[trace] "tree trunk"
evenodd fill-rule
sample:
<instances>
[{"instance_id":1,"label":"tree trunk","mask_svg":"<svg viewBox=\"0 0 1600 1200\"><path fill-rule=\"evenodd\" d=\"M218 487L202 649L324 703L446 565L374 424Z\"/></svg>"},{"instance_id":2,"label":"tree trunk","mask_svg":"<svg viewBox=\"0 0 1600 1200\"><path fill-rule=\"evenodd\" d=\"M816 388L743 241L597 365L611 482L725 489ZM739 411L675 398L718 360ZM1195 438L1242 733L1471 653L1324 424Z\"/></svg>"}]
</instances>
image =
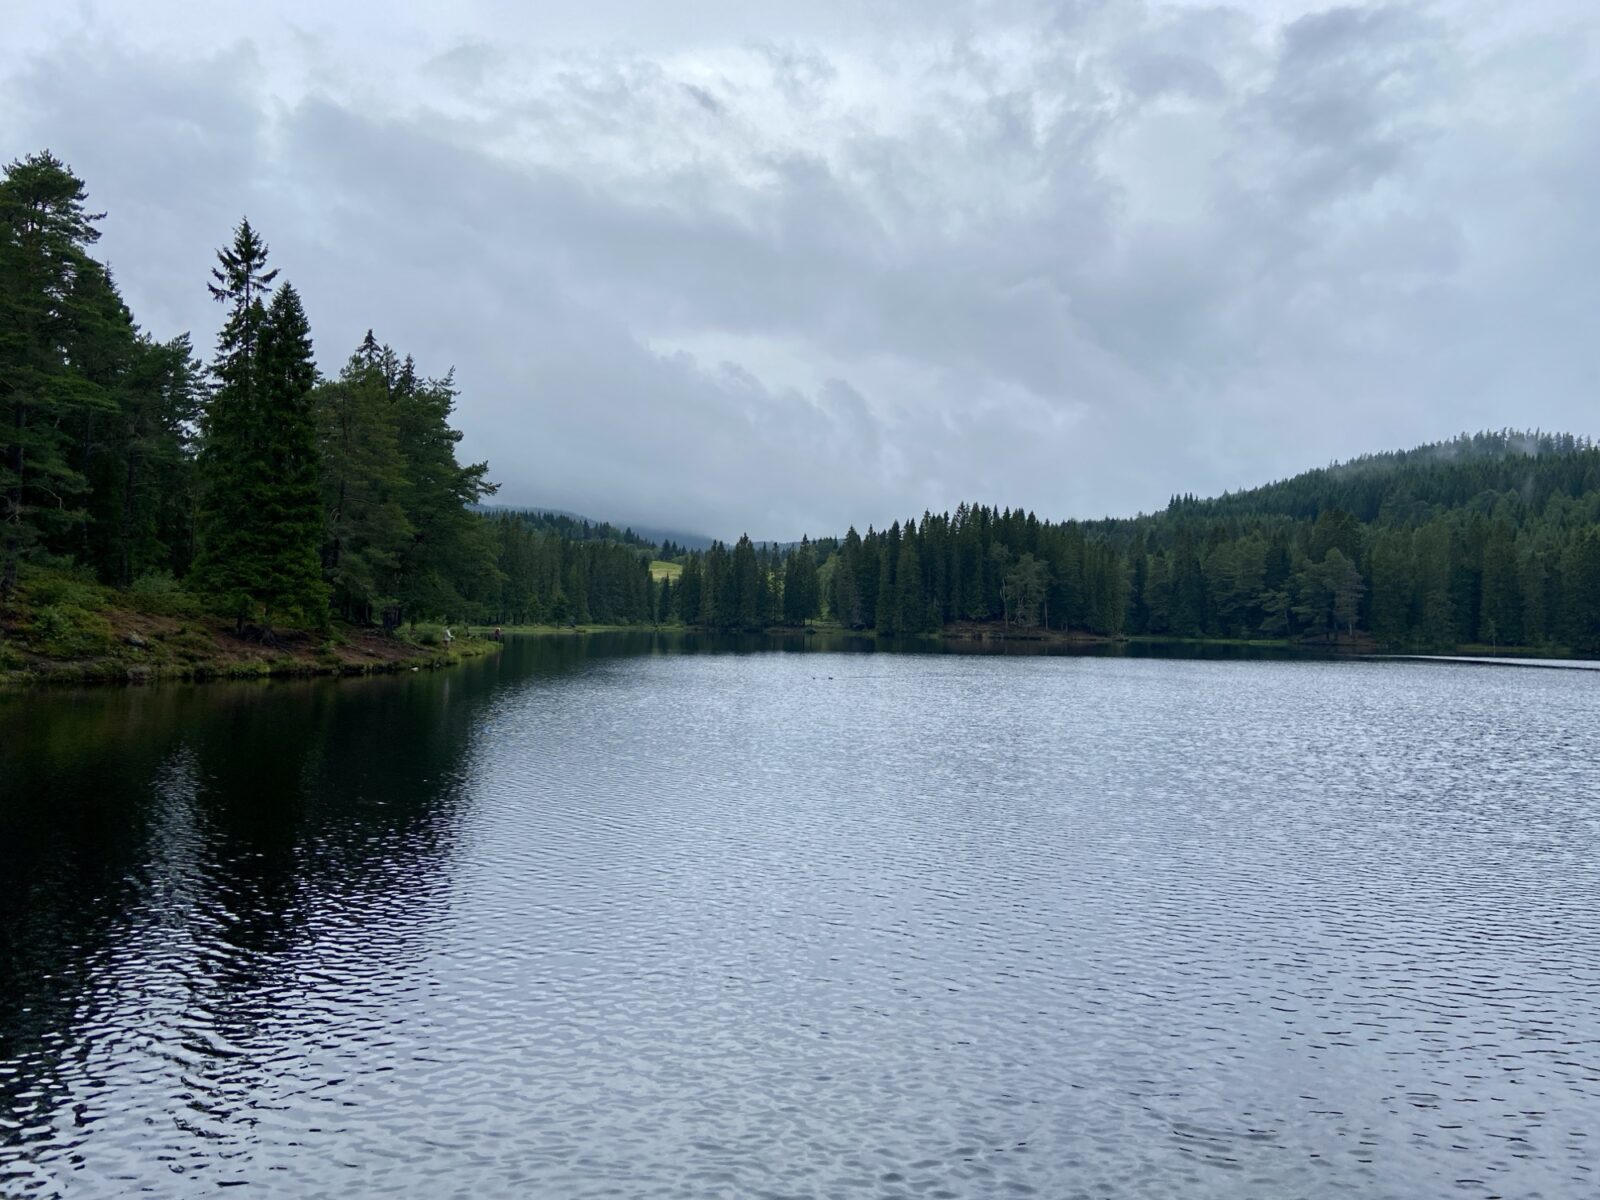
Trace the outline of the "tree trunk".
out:
<instances>
[{"instance_id":1,"label":"tree trunk","mask_svg":"<svg viewBox=\"0 0 1600 1200\"><path fill-rule=\"evenodd\" d=\"M9 597L14 590L17 578L17 565L18 549L15 538L8 522L3 544L0 548L0 598Z\"/></svg>"},{"instance_id":2,"label":"tree trunk","mask_svg":"<svg viewBox=\"0 0 1600 1200\"><path fill-rule=\"evenodd\" d=\"M26 427L26 404L19 400L13 404L16 437L10 453L10 467L16 483L7 491L7 510L0 518L4 522L5 534L0 550L0 596L9 597L15 588L21 547L20 526L23 508L23 490L22 486L25 455L22 440Z\"/></svg>"},{"instance_id":3,"label":"tree trunk","mask_svg":"<svg viewBox=\"0 0 1600 1200\"><path fill-rule=\"evenodd\" d=\"M137 475L138 453L130 448L127 460L123 491L123 499L119 525L119 553L118 574L119 586L126 588L132 581L131 526Z\"/></svg>"}]
</instances>

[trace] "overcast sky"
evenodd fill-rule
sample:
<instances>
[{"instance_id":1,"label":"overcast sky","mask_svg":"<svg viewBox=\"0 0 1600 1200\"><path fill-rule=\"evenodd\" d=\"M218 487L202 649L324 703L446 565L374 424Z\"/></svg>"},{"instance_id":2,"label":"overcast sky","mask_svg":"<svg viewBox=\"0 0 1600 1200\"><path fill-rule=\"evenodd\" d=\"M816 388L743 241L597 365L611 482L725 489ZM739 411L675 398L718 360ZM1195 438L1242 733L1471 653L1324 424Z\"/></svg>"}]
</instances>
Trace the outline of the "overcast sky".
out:
<instances>
[{"instance_id":1,"label":"overcast sky","mask_svg":"<svg viewBox=\"0 0 1600 1200\"><path fill-rule=\"evenodd\" d=\"M368 327L433 374L456 368L465 454L489 459L503 499L718 535L789 539L983 500L1060 518L1158 509L1172 492L1217 493L1353 455L1503 425L1600 432L1600 7L1591 0L1326 6L1281 0L1237 4L774 1L507 3L461 0L407 16L397 4L8 1L0 55L0 156L50 147L81 174L105 219L101 246L139 320L158 337L189 330L208 356L221 315L203 287L215 249L247 213L305 299L324 370L335 371Z\"/></svg>"}]
</instances>

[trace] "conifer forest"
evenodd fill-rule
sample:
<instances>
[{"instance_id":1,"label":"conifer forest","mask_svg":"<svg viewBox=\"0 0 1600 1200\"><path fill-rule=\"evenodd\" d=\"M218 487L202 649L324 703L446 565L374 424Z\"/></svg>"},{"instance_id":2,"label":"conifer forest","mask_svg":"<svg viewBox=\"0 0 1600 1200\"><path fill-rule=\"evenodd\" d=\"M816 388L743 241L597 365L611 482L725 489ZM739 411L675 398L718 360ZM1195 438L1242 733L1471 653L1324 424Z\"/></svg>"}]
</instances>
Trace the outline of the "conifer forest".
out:
<instances>
[{"instance_id":1,"label":"conifer forest","mask_svg":"<svg viewBox=\"0 0 1600 1200\"><path fill-rule=\"evenodd\" d=\"M1177 496L1158 511L1133 518L1059 521L981 503L780 545L744 537L697 551L563 514L493 507L489 464L459 462L453 416L460 391L451 369L435 375L368 331L331 378L319 372L303 301L260 230L244 219L226 236L207 285L222 317L214 347L143 330L94 252L99 217L70 167L46 151L9 164L0 183L0 605L39 573L75 573L112 588L190 593L244 636L272 638L275 628L327 629L335 622L386 629L425 619L508 625L676 625L743 631L820 623L887 636L932 635L955 625L1017 635L1305 640L1433 651L1468 645L1600 652L1600 449L1585 435L1507 430L1468 434L1408 451L1378 454L1213 499Z\"/></svg>"}]
</instances>

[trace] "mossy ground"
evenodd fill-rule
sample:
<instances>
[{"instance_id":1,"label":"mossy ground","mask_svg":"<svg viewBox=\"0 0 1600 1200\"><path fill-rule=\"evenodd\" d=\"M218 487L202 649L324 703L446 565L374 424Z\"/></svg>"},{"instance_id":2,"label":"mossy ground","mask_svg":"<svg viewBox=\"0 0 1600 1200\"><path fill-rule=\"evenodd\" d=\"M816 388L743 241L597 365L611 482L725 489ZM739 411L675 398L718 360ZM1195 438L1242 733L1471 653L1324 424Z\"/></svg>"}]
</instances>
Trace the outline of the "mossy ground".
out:
<instances>
[{"instance_id":1,"label":"mossy ground","mask_svg":"<svg viewBox=\"0 0 1600 1200\"><path fill-rule=\"evenodd\" d=\"M172 587L144 586L126 590L110 589L70 573L26 572L12 596L0 606L0 684L148 681L163 679L250 678L269 676L362 674L448 665L498 650L496 642L462 635L447 643L440 627L420 625L389 632L337 623L326 630L278 629L267 639L256 629L237 634L233 622L208 612L197 598Z\"/></svg>"}]
</instances>

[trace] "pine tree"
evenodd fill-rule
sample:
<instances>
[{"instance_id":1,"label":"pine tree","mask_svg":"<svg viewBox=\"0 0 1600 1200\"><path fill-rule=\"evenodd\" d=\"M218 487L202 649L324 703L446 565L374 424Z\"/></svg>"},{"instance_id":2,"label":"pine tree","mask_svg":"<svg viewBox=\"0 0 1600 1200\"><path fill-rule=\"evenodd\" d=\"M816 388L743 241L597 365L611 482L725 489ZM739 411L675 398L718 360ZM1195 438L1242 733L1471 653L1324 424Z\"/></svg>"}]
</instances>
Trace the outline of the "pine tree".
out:
<instances>
[{"instance_id":1,"label":"pine tree","mask_svg":"<svg viewBox=\"0 0 1600 1200\"><path fill-rule=\"evenodd\" d=\"M202 367L193 357L187 334L160 344L141 333L130 339L123 364L110 390L116 409L101 420L99 436L86 436L85 456L91 487L86 555L101 577L122 587L144 574L183 575L193 554L194 487L191 432L200 414Z\"/></svg>"},{"instance_id":2,"label":"pine tree","mask_svg":"<svg viewBox=\"0 0 1600 1200\"><path fill-rule=\"evenodd\" d=\"M349 619L371 622L376 612L393 607L397 600L390 590L413 531L401 502L408 485L396 433L396 410L390 394L397 365L387 347L379 347L370 330L337 379L318 387L313 394L321 465L322 499L325 517L322 553L323 572L337 607ZM509 519L498 522L503 560L520 552L524 541L514 535L526 530L519 520Z\"/></svg>"},{"instance_id":3,"label":"pine tree","mask_svg":"<svg viewBox=\"0 0 1600 1200\"><path fill-rule=\"evenodd\" d=\"M396 433L406 484L401 502L411 531L389 589L398 598L394 618L398 623L406 613L458 611L465 607L463 592L491 581L495 571L493 548L485 523L477 518L470 508L498 488L487 479L488 463L458 464L454 453L462 435L449 424L457 394L452 371L438 379L420 379L410 357L401 362L393 387ZM568 600L585 613L592 599L586 579L582 596L568 592Z\"/></svg>"},{"instance_id":4,"label":"pine tree","mask_svg":"<svg viewBox=\"0 0 1600 1200\"><path fill-rule=\"evenodd\" d=\"M916 542L908 533L901 543L894 579L894 630L903 635L919 634L926 631L928 606L923 594L921 566Z\"/></svg>"},{"instance_id":5,"label":"pine tree","mask_svg":"<svg viewBox=\"0 0 1600 1200\"><path fill-rule=\"evenodd\" d=\"M264 419L259 348L267 317L266 300L278 272L266 268L268 249L245 218L235 230L232 244L218 252L219 266L212 270L213 282L207 285L214 301L230 306L211 369L215 386L203 415L201 459L202 484L198 550L191 581L196 590L217 596L233 611L240 632L256 606L255 587L268 569L262 559L266 549L258 534L265 465L258 451Z\"/></svg>"},{"instance_id":6,"label":"pine tree","mask_svg":"<svg viewBox=\"0 0 1600 1200\"><path fill-rule=\"evenodd\" d=\"M1502 641L1515 644L1523 641L1522 610L1517 563L1513 545L1514 535L1508 521L1495 521L1483 546L1479 611L1479 640L1493 644Z\"/></svg>"},{"instance_id":7,"label":"pine tree","mask_svg":"<svg viewBox=\"0 0 1600 1200\"><path fill-rule=\"evenodd\" d=\"M267 248L246 219L237 227L232 245L220 251L210 290L214 298L231 306L212 369L217 385L206 413L203 460L205 483L200 548L194 572L199 589L221 597L233 612L240 632L247 618L259 612L270 640L272 617L288 610L321 625L326 615L326 588L319 576L323 515L318 480L316 418L310 394L316 378L308 325L297 292L286 284L266 303L278 271L266 269Z\"/></svg>"},{"instance_id":8,"label":"pine tree","mask_svg":"<svg viewBox=\"0 0 1600 1200\"><path fill-rule=\"evenodd\" d=\"M1566 580L1565 620L1571 645L1586 653L1600 652L1600 527L1592 527L1573 538L1563 566Z\"/></svg>"},{"instance_id":9,"label":"pine tree","mask_svg":"<svg viewBox=\"0 0 1600 1200\"><path fill-rule=\"evenodd\" d=\"M819 589L816 563L809 539L803 538L800 546L790 552L785 564L783 596L784 618L787 624L800 625L819 614Z\"/></svg>"},{"instance_id":10,"label":"pine tree","mask_svg":"<svg viewBox=\"0 0 1600 1200\"><path fill-rule=\"evenodd\" d=\"M76 500L86 489L85 477L71 462L70 419L87 408L110 409L104 390L90 381L65 349L82 341L81 327L98 322L111 286L102 268L85 251L100 236L94 225L103 215L86 212L84 185L61 161L46 151L9 164L0 183L0 598L9 594L16 584L19 564L46 533L85 517Z\"/></svg>"},{"instance_id":11,"label":"pine tree","mask_svg":"<svg viewBox=\"0 0 1600 1200\"><path fill-rule=\"evenodd\" d=\"M759 628L761 614L759 565L753 544L747 534L741 536L734 549L731 562L732 603L729 623L741 629L752 630Z\"/></svg>"},{"instance_id":12,"label":"pine tree","mask_svg":"<svg viewBox=\"0 0 1600 1200\"><path fill-rule=\"evenodd\" d=\"M261 418L255 455L264 468L264 477L257 485L259 533L263 543L263 575L253 583L268 627L274 612L289 610L319 625L326 620L327 588L321 577L323 514L319 478L316 414L311 394L317 378L308 321L295 288L285 283L272 298L261 340Z\"/></svg>"},{"instance_id":13,"label":"pine tree","mask_svg":"<svg viewBox=\"0 0 1600 1200\"><path fill-rule=\"evenodd\" d=\"M673 609L679 621L686 625L695 623L698 619L702 584L701 562L702 556L697 552L688 555L673 598Z\"/></svg>"},{"instance_id":14,"label":"pine tree","mask_svg":"<svg viewBox=\"0 0 1600 1200\"><path fill-rule=\"evenodd\" d=\"M724 601L728 571L728 558L725 546L719 541L715 541L701 557L702 570L699 589L699 601L692 618L685 616L705 628L721 628L730 619Z\"/></svg>"},{"instance_id":15,"label":"pine tree","mask_svg":"<svg viewBox=\"0 0 1600 1200\"><path fill-rule=\"evenodd\" d=\"M834 620L844 628L854 630L863 628L865 623L856 566L856 555L842 552L836 556L832 579L833 592L830 602L830 611ZM854 529L849 532L854 536Z\"/></svg>"},{"instance_id":16,"label":"pine tree","mask_svg":"<svg viewBox=\"0 0 1600 1200\"><path fill-rule=\"evenodd\" d=\"M892 637L900 632L899 625L900 613L894 588L896 567L898 563L901 545L901 534L899 522L895 521L883 537L877 553L877 581L874 593L874 627L879 634Z\"/></svg>"},{"instance_id":17,"label":"pine tree","mask_svg":"<svg viewBox=\"0 0 1600 1200\"><path fill-rule=\"evenodd\" d=\"M1371 555L1371 579L1373 594L1371 613L1372 631L1381 642L1393 646L1402 645L1407 640L1412 621L1411 611L1414 588L1411 575L1411 536L1403 531L1385 531L1376 538Z\"/></svg>"}]
</instances>

